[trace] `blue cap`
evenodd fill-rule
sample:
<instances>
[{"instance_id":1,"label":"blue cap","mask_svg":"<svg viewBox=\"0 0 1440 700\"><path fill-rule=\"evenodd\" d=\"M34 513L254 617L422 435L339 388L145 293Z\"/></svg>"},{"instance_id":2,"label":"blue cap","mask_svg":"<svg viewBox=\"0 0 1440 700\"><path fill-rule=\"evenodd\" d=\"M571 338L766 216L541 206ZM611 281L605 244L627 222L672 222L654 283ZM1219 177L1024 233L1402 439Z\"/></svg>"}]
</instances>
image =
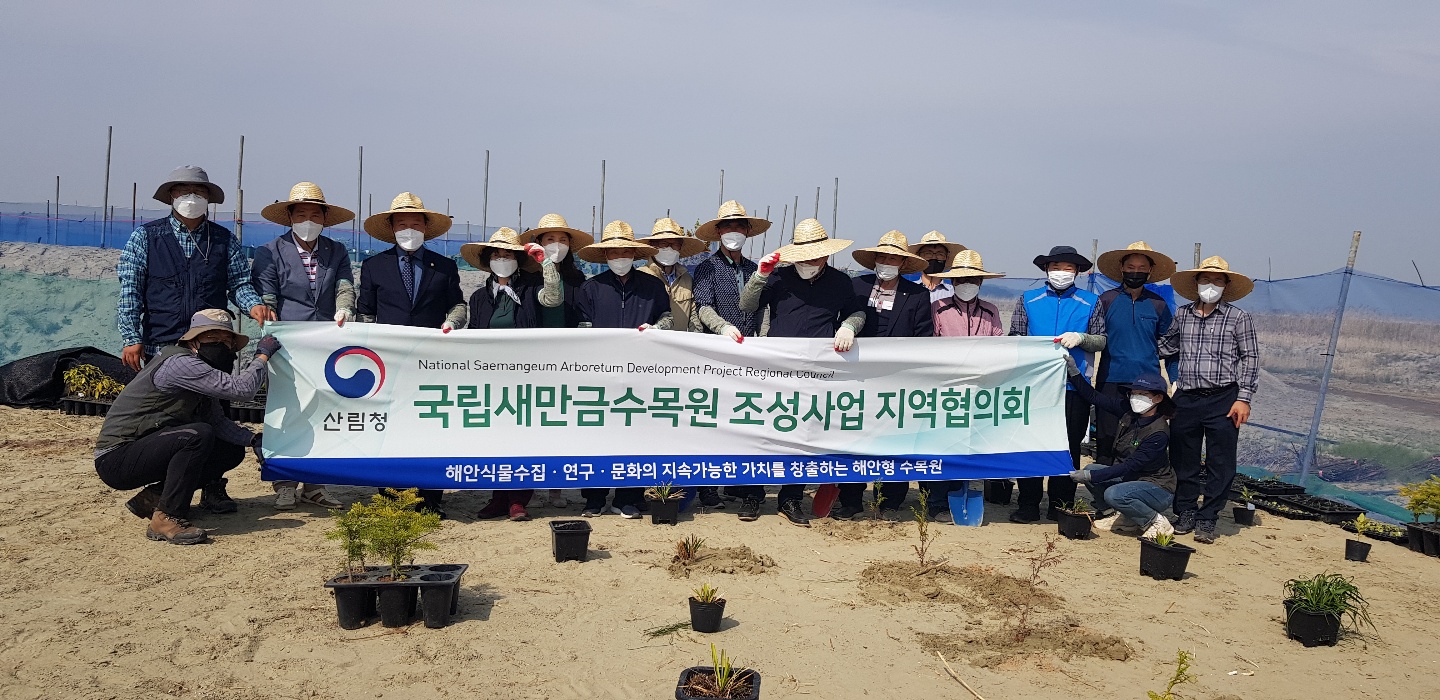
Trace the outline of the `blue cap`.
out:
<instances>
[{"instance_id":1,"label":"blue cap","mask_svg":"<svg viewBox=\"0 0 1440 700\"><path fill-rule=\"evenodd\" d=\"M1129 389L1134 390L1140 390L1166 394L1168 390L1168 386L1164 379L1158 373L1148 372L1140 375L1134 380L1128 384Z\"/></svg>"}]
</instances>

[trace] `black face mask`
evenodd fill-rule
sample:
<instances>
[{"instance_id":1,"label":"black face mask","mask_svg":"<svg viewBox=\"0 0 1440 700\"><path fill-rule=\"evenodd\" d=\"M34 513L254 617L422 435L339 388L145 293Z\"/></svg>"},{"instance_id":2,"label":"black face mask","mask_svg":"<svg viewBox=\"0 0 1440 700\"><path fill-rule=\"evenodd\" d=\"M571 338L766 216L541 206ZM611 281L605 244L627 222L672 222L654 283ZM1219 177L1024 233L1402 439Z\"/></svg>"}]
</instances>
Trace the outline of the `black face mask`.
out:
<instances>
[{"instance_id":1,"label":"black face mask","mask_svg":"<svg viewBox=\"0 0 1440 700\"><path fill-rule=\"evenodd\" d=\"M1123 285L1127 288L1132 289L1138 289L1143 287L1148 281L1149 273L1139 272L1125 272L1122 276Z\"/></svg>"},{"instance_id":2,"label":"black face mask","mask_svg":"<svg viewBox=\"0 0 1440 700\"><path fill-rule=\"evenodd\" d=\"M213 368L226 373L232 373L235 365L236 353L227 343L219 342L201 344L196 352L199 357L207 364Z\"/></svg>"},{"instance_id":3,"label":"black face mask","mask_svg":"<svg viewBox=\"0 0 1440 700\"><path fill-rule=\"evenodd\" d=\"M941 260L927 260L926 274L932 275L940 273L944 271L945 262Z\"/></svg>"}]
</instances>

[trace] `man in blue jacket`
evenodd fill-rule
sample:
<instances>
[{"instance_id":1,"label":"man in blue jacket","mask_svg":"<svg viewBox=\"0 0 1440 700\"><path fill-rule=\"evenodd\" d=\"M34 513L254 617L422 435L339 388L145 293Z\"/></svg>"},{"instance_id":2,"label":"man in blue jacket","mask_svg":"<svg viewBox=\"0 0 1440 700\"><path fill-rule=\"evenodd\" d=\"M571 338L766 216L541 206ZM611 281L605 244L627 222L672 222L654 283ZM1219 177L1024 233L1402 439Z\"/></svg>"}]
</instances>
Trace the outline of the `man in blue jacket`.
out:
<instances>
[{"instance_id":1,"label":"man in blue jacket","mask_svg":"<svg viewBox=\"0 0 1440 700\"><path fill-rule=\"evenodd\" d=\"M1109 290L1099 295L1099 304L1106 323L1106 347L1100 358L1094 388L1100 394L1114 398L1124 397L1124 387L1143 374L1160 372L1158 343L1170 326L1172 315L1168 302L1145 285L1167 281L1177 268L1174 260L1151 249L1143 240L1131 244L1124 249L1108 251L1098 258L1097 267L1103 275L1121 284L1120 288ZM1096 417L1095 461L1102 465L1112 465L1115 458L1115 440L1120 418L1106 411L1098 411Z\"/></svg>"},{"instance_id":2,"label":"man in blue jacket","mask_svg":"<svg viewBox=\"0 0 1440 700\"><path fill-rule=\"evenodd\" d=\"M1082 373L1089 370L1089 354L1103 350L1106 345L1105 317L1100 313L1097 295L1075 286L1076 276L1092 268L1092 263L1070 246L1056 246L1046 255L1037 256L1033 262L1047 277L1043 287L1025 292L1015 306L1009 336L1025 335L1052 338L1068 350ZM1066 428L1073 469L1079 469L1081 444L1089 421L1089 405L1068 386L1065 401ZM1045 477L1019 478L1018 507L1008 518L1015 523L1034 523L1040 520L1039 510ZM1047 518L1054 521L1058 505L1074 503L1077 485L1067 476L1049 477Z\"/></svg>"}]
</instances>

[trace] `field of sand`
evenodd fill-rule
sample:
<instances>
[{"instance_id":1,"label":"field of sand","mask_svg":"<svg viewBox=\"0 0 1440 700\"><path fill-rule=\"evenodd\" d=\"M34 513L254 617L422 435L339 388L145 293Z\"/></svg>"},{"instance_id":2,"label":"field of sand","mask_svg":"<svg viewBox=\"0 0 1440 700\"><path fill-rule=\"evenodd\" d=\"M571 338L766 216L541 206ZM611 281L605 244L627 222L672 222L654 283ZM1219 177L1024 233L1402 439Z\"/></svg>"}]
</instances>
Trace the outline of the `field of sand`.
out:
<instances>
[{"instance_id":1,"label":"field of sand","mask_svg":"<svg viewBox=\"0 0 1440 700\"><path fill-rule=\"evenodd\" d=\"M1344 532L1333 526L1268 518L1246 530L1222 519L1220 540L1192 556L1186 580L1158 582L1139 575L1135 539L1102 532L1091 541L1060 541L1058 563L1041 571L1042 586L1028 587L1030 563L1055 525L1017 526L1004 521L1009 509L993 505L982 528L938 524L932 553L946 568L917 572L913 523L819 521L801 530L773 515L773 500L758 523L739 523L731 511L684 516L675 528L608 516L595 520L589 562L554 563L546 520L579 513L536 508L532 522L473 521L485 494L465 491L446 496L449 519L420 562L468 562L457 619L447 628L338 628L331 596L320 584L340 567L338 548L323 538L330 516L315 508L278 513L251 460L231 473L230 493L241 503L238 514L195 518L214 537L211 544L185 547L146 541L143 523L122 508L128 494L109 490L94 474L91 450L101 419L0 408L1 558L8 573L0 584L0 698L25 698L667 698L681 669L708 660L712 642L761 673L763 698L971 698L934 652L983 698L1144 698L1147 690L1163 691L1178 648L1193 652L1196 681L1177 688L1184 698L1437 698L1440 561L1377 541L1367 564L1343 561ZM1284 579L1329 571L1353 576L1370 602L1375 630L1346 636L1337 647L1307 649L1283 636L1280 598ZM710 635L684 631L651 639L643 631L688 619L685 597L702 582L716 585L728 601L724 630ZM670 564L675 541L689 533L705 538L710 553L688 571ZM1019 600L1031 602L1034 633L1022 647L1003 643ZM334 488L345 502L367 497L370 489ZM749 547L748 559L721 549Z\"/></svg>"}]
</instances>

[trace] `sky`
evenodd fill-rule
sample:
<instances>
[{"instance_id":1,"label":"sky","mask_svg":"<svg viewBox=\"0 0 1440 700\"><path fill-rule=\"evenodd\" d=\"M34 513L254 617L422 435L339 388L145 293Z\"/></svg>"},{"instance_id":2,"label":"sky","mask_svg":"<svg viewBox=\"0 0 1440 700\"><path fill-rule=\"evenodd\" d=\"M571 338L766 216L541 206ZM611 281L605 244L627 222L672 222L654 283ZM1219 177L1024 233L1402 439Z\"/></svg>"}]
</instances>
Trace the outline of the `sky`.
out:
<instances>
[{"instance_id":1,"label":"sky","mask_svg":"<svg viewBox=\"0 0 1440 700\"><path fill-rule=\"evenodd\" d=\"M300 179L318 182L334 202L356 208L358 146L365 150L364 193L378 211L406 189L461 222L482 220L485 151L491 151L488 222L514 226L521 202L527 226L553 210L585 230L600 200L601 160L606 161L605 219L625 219L642 232L667 210L686 226L715 216L722 168L726 195L776 221L798 196L802 218L814 215L816 188L821 188L820 220L835 236L870 245L891 228L915 238L934 228L982 253L987 269L1033 277L1032 258L1057 244L1106 251L1142 239L1189 267L1195 242L1255 278L1301 276L1343 267L1353 230L1364 231L1358 268L1408 281L1440 281L1440 4L1429 2L919 2L667 2L656 0L386 3L358 0L170 4L57 0L6 4L0 11L0 64L8 67L0 123L0 201L40 202L53 197L54 176L61 176L63 202L96 205L103 199L106 127L114 126L111 202L127 205L132 181L145 196L178 164L201 164L234 198L240 136L245 136L244 187L248 212L284 196ZM832 218L834 179L839 178L838 217Z\"/></svg>"}]
</instances>

